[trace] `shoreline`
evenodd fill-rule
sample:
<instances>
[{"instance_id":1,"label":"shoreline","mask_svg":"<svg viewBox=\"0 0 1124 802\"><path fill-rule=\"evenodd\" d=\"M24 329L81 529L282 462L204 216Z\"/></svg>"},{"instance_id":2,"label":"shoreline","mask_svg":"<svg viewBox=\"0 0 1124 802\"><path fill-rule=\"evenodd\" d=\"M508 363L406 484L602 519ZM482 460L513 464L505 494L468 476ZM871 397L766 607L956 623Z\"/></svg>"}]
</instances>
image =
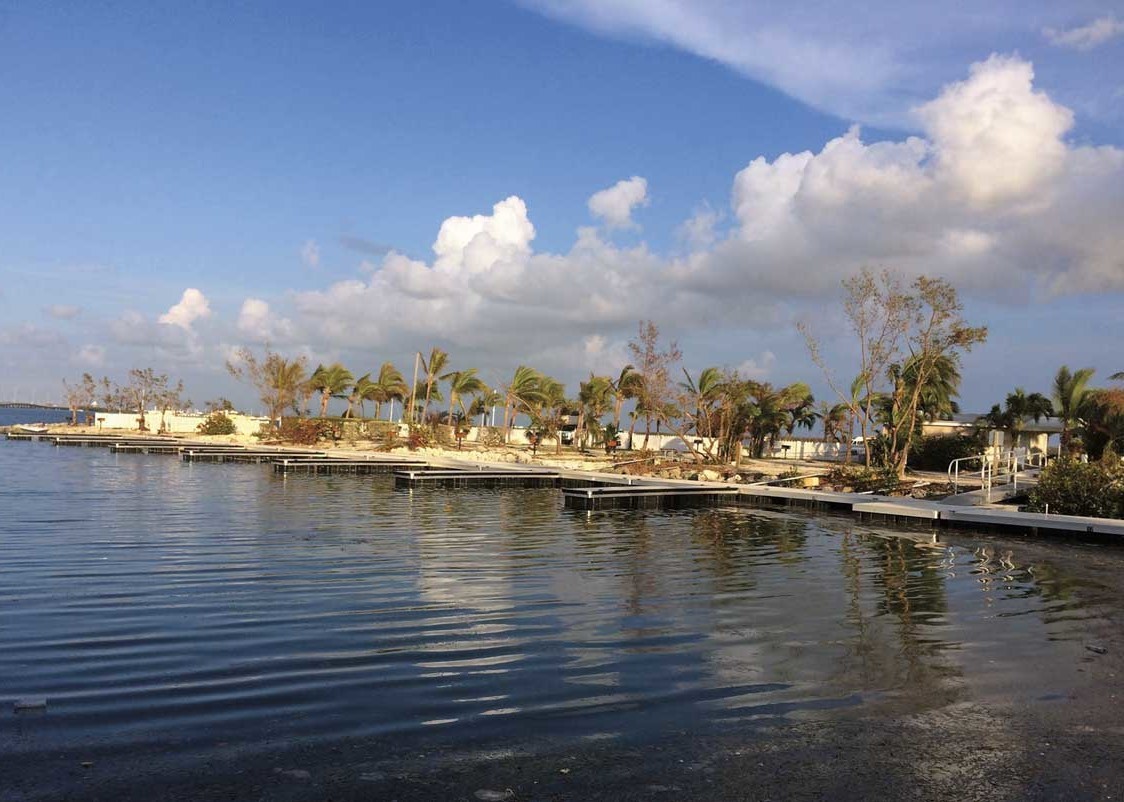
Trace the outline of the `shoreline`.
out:
<instances>
[{"instance_id":1,"label":"shoreline","mask_svg":"<svg viewBox=\"0 0 1124 802\"><path fill-rule=\"evenodd\" d=\"M688 491L713 503L717 496L709 497L699 490L712 489L723 492L720 503L768 509L800 508L850 514L865 520L930 529L935 543L940 529L962 529L1029 536L1079 536L1124 542L1124 520L1022 512L990 506L965 506L934 501L873 494L848 493L801 488L690 479L673 479L615 473L603 469L614 465L611 461L555 458L550 455L532 457L517 449L499 449L504 458L496 459L496 449L462 451L428 448L411 451L405 447L388 451L342 447L338 444L310 447L263 445L250 436L229 435L177 437L125 432L109 434L88 428L65 425L48 427L46 435L7 435L8 439L48 440L61 437L75 439L89 436L108 442L155 438L183 445L228 445L233 449L284 451L296 454L324 453L328 459L358 459L392 461L407 455L425 460L433 468L470 472L485 470L510 471L517 466L545 468L557 472L564 493L579 506L588 498L587 511L607 509L594 502L599 486L619 488L613 495L628 496L628 486L650 491L662 488L669 497L677 490ZM565 482L581 484L566 490Z\"/></svg>"}]
</instances>

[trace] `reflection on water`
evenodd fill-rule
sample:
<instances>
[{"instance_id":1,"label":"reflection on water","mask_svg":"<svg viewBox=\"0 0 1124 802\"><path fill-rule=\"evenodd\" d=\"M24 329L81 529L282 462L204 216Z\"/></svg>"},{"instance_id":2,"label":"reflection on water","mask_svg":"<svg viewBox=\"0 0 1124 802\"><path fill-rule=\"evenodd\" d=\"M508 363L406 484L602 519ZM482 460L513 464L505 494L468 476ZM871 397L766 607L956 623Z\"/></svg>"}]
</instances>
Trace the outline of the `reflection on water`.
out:
<instances>
[{"instance_id":1,"label":"reflection on water","mask_svg":"<svg viewBox=\"0 0 1124 802\"><path fill-rule=\"evenodd\" d=\"M184 464L172 459L7 443L0 452L0 700L46 696L51 713L32 723L0 717L0 751L30 752L97 739L101 743L168 741L184 751L220 741L247 746L281 738L318 742L344 736L441 730L452 740L548 733L558 737L640 736L782 717L816 717L877 704L927 704L1039 695L1077 682L1083 626L1120 604L1110 589L1078 579L1065 565L1089 558L1076 546L1021 558L1018 546L918 544L841 519L720 510L588 514L564 510L551 490L395 491L386 477L275 477L267 467Z\"/></svg>"}]
</instances>

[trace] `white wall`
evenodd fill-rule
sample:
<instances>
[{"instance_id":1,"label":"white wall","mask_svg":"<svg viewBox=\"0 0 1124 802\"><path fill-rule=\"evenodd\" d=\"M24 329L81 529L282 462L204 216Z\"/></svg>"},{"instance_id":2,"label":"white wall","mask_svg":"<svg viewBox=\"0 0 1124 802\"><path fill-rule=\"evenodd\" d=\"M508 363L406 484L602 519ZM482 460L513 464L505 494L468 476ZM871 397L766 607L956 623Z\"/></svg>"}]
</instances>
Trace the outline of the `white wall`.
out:
<instances>
[{"instance_id":1,"label":"white wall","mask_svg":"<svg viewBox=\"0 0 1124 802\"><path fill-rule=\"evenodd\" d=\"M197 434L199 425L207 418L207 414L196 414L170 411L162 418L166 432L177 434ZM97 412L95 418L95 425L100 429L117 429L137 430L137 413L111 413ZM251 435L257 432L263 424L269 422L266 417L249 416L238 413L227 413L235 425L237 433L241 435ZM145 413L145 421L148 431L154 433L160 430L162 420L160 410L151 410Z\"/></svg>"}]
</instances>

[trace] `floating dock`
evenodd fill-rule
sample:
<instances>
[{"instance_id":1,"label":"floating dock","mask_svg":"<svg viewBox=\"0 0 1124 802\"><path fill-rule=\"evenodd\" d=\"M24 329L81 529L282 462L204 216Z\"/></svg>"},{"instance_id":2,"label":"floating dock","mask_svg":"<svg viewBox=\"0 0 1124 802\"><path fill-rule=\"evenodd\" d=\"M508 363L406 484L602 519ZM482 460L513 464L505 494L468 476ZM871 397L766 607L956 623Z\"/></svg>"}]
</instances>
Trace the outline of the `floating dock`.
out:
<instances>
[{"instance_id":1,"label":"floating dock","mask_svg":"<svg viewBox=\"0 0 1124 802\"><path fill-rule=\"evenodd\" d=\"M274 472L284 474L292 473L331 474L343 473L364 475L369 474L383 474L412 469L424 469L428 467L428 463L421 461L378 459L312 458L294 458L286 457L273 459Z\"/></svg>"},{"instance_id":2,"label":"floating dock","mask_svg":"<svg viewBox=\"0 0 1124 802\"><path fill-rule=\"evenodd\" d=\"M414 469L394 471L396 487L407 487L432 486L461 488L474 487L520 487L524 488L559 487L563 480L558 472L550 471L484 470L458 469Z\"/></svg>"},{"instance_id":3,"label":"floating dock","mask_svg":"<svg viewBox=\"0 0 1124 802\"><path fill-rule=\"evenodd\" d=\"M39 440L61 445L111 448L115 453L178 454L184 462L234 462L273 463L275 473L335 474L394 474L396 487L491 487L562 488L565 507L584 510L641 509L740 505L765 509L800 508L839 511L865 520L1007 533L1073 535L1124 538L1124 520L1030 513L995 506L973 506L937 501L758 484L745 485L632 477L575 470L493 465L441 458L435 461L390 455L330 456L323 451L200 443L174 437L60 434L7 431L7 440Z\"/></svg>"},{"instance_id":4,"label":"floating dock","mask_svg":"<svg viewBox=\"0 0 1124 802\"><path fill-rule=\"evenodd\" d=\"M678 508L694 506L711 506L736 503L738 492L737 487L670 485L603 485L592 487L563 489L564 505L568 508L592 511L615 509L635 509Z\"/></svg>"},{"instance_id":5,"label":"floating dock","mask_svg":"<svg viewBox=\"0 0 1124 802\"><path fill-rule=\"evenodd\" d=\"M323 452L297 452L282 450L254 449L242 448L243 449L231 448L217 450L186 447L180 450L181 458L184 462L208 462L225 463L230 462L253 463L273 462L280 459L299 460L303 458L318 459L326 457Z\"/></svg>"}]
</instances>

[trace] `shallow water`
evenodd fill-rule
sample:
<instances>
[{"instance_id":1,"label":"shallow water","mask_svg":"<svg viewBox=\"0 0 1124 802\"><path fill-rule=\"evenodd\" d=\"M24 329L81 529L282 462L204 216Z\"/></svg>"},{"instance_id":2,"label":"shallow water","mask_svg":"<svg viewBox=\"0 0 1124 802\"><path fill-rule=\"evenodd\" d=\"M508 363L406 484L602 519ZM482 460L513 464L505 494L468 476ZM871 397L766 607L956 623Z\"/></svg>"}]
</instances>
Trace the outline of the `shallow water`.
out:
<instances>
[{"instance_id":1,"label":"shallow water","mask_svg":"<svg viewBox=\"0 0 1124 802\"><path fill-rule=\"evenodd\" d=\"M1124 564L1113 550L960 538L957 545L926 546L844 518L718 510L582 513L563 509L557 490L395 490L387 477L276 477L268 466L185 464L174 458L0 442L0 754L33 756L57 750L160 743L187 756L220 744L250 750L272 743L322 745L351 736L408 736L437 731L448 744L523 738L632 739L839 715L886 705L913 707L960 702L1049 703L1084 683L1090 633L1118 615L1122 603L1110 580ZM13 699L47 698L46 715L13 715Z\"/></svg>"}]
</instances>

